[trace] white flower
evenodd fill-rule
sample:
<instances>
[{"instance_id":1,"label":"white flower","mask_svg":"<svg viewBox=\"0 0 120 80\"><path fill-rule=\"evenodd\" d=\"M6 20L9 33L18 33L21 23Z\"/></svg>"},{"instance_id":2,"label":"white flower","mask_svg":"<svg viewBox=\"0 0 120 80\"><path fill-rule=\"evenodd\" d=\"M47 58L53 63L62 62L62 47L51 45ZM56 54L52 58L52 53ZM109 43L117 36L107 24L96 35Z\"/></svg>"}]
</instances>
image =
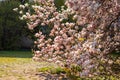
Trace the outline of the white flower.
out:
<instances>
[{"instance_id":1,"label":"white flower","mask_svg":"<svg viewBox=\"0 0 120 80\"><path fill-rule=\"evenodd\" d=\"M32 8L35 8L35 5L32 5Z\"/></svg>"},{"instance_id":2,"label":"white flower","mask_svg":"<svg viewBox=\"0 0 120 80\"><path fill-rule=\"evenodd\" d=\"M24 9L26 7L23 5L19 5L20 8Z\"/></svg>"},{"instance_id":3,"label":"white flower","mask_svg":"<svg viewBox=\"0 0 120 80\"><path fill-rule=\"evenodd\" d=\"M113 61L111 60L108 61L109 64L113 64Z\"/></svg>"},{"instance_id":4,"label":"white flower","mask_svg":"<svg viewBox=\"0 0 120 80\"><path fill-rule=\"evenodd\" d=\"M26 14L29 18L30 14L29 11L28 13L27 11Z\"/></svg>"},{"instance_id":5,"label":"white flower","mask_svg":"<svg viewBox=\"0 0 120 80\"><path fill-rule=\"evenodd\" d=\"M13 11L18 11L18 8L14 8Z\"/></svg>"},{"instance_id":6,"label":"white flower","mask_svg":"<svg viewBox=\"0 0 120 80\"><path fill-rule=\"evenodd\" d=\"M34 52L37 54L38 54L41 52L39 51Z\"/></svg>"},{"instance_id":7,"label":"white flower","mask_svg":"<svg viewBox=\"0 0 120 80\"><path fill-rule=\"evenodd\" d=\"M19 14L23 14L23 11L19 11Z\"/></svg>"},{"instance_id":8,"label":"white flower","mask_svg":"<svg viewBox=\"0 0 120 80\"><path fill-rule=\"evenodd\" d=\"M77 19L78 15L74 15L73 18L74 20Z\"/></svg>"},{"instance_id":9,"label":"white flower","mask_svg":"<svg viewBox=\"0 0 120 80\"><path fill-rule=\"evenodd\" d=\"M25 19L23 17L19 17L20 21L21 20Z\"/></svg>"},{"instance_id":10,"label":"white flower","mask_svg":"<svg viewBox=\"0 0 120 80\"><path fill-rule=\"evenodd\" d=\"M25 7L28 7L30 5L27 3L25 3Z\"/></svg>"},{"instance_id":11,"label":"white flower","mask_svg":"<svg viewBox=\"0 0 120 80\"><path fill-rule=\"evenodd\" d=\"M28 17L25 15L21 16L25 19Z\"/></svg>"},{"instance_id":12,"label":"white flower","mask_svg":"<svg viewBox=\"0 0 120 80\"><path fill-rule=\"evenodd\" d=\"M40 35L41 34L37 33L36 32L35 37L39 37Z\"/></svg>"}]
</instances>

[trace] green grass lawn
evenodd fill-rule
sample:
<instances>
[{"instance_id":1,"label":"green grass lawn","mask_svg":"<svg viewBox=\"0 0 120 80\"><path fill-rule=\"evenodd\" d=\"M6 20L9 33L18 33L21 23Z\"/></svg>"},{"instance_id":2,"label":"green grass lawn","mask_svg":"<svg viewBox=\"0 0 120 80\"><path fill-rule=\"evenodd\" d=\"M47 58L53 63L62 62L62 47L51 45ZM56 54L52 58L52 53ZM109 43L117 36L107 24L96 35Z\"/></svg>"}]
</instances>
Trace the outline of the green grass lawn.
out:
<instances>
[{"instance_id":1,"label":"green grass lawn","mask_svg":"<svg viewBox=\"0 0 120 80\"><path fill-rule=\"evenodd\" d=\"M29 62L32 61L32 53L29 51L0 51L0 63L1 65L8 64L8 65L14 63L21 63L21 64L25 62Z\"/></svg>"},{"instance_id":2,"label":"green grass lawn","mask_svg":"<svg viewBox=\"0 0 120 80\"><path fill-rule=\"evenodd\" d=\"M15 58L13 57L18 58L32 58L32 54L33 55L31 51L0 51L0 57L9 57L13 58L11 57Z\"/></svg>"},{"instance_id":3,"label":"green grass lawn","mask_svg":"<svg viewBox=\"0 0 120 80\"><path fill-rule=\"evenodd\" d=\"M36 73L37 75L37 70L36 72L37 68L38 68L46 66L50 66L54 64L43 62L36 62L32 60L32 56L33 54L29 51L0 51L0 80L39 80L40 77L35 75Z\"/></svg>"}]
</instances>

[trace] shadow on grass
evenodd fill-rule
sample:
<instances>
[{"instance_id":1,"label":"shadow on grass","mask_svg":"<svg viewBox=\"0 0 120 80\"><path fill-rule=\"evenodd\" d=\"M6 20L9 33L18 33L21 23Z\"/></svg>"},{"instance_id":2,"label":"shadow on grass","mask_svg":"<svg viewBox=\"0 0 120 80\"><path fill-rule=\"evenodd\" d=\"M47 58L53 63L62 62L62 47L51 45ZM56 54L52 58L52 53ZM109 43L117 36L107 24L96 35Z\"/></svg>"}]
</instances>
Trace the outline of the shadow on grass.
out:
<instances>
[{"instance_id":1,"label":"shadow on grass","mask_svg":"<svg viewBox=\"0 0 120 80\"><path fill-rule=\"evenodd\" d=\"M35 74L38 75L40 77L44 77L45 79L43 80L68 80L70 79L66 78L65 74L55 74L43 73L38 73L40 74Z\"/></svg>"},{"instance_id":2,"label":"shadow on grass","mask_svg":"<svg viewBox=\"0 0 120 80\"><path fill-rule=\"evenodd\" d=\"M31 51L0 51L0 57L5 57L18 58L32 58L32 54L33 55Z\"/></svg>"}]
</instances>

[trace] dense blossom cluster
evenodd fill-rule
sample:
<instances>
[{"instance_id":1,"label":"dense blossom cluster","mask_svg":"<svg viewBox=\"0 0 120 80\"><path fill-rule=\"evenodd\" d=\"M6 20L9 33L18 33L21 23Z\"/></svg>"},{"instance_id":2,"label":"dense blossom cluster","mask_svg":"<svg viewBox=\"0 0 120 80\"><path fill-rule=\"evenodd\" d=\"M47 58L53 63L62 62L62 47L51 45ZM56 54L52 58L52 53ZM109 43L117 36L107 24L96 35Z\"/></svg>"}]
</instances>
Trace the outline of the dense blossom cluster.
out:
<instances>
[{"instance_id":1,"label":"dense blossom cluster","mask_svg":"<svg viewBox=\"0 0 120 80\"><path fill-rule=\"evenodd\" d=\"M65 64L69 65L74 64L82 66L83 70L80 74L81 76L85 76L91 73L91 71L94 67L94 70L98 64L96 59L101 59L101 57L115 50L120 51L120 4L119 0L66 0L65 5L66 6L61 6L61 10L57 10L57 9L54 3L54 0L36 0L35 3L37 4L32 5L32 9L34 10L34 13L32 14L29 9L29 5L28 4L22 5L19 6L21 10L21 11L18 12L22 15L21 19L25 19L28 21L27 26L28 24L28 29L32 30L39 25L44 26L42 27L49 26L51 29L49 35L44 35L42 31L40 31L34 35L38 39L34 42L37 48L37 49L34 50L34 55L33 59L36 60L46 60L52 62L50 61L57 63L62 66L64 64ZM22 10L24 10L26 9L29 11L24 14ZM13 10L18 10L17 8Z\"/></svg>"}]
</instances>

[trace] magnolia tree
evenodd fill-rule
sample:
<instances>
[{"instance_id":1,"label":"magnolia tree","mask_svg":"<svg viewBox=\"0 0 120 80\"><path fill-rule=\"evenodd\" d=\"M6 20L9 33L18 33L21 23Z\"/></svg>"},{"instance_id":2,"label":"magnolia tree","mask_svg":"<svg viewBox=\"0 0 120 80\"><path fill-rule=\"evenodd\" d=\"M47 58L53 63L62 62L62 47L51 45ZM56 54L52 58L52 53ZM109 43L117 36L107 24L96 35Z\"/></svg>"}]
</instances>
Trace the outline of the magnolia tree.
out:
<instances>
[{"instance_id":1,"label":"magnolia tree","mask_svg":"<svg viewBox=\"0 0 120 80\"><path fill-rule=\"evenodd\" d=\"M61 66L67 65L68 68L72 64L81 66L82 70L80 73L80 76L87 76L91 74L94 74L94 70L92 70L97 68L99 64L99 59L103 59L104 56L113 51L120 51L120 1L118 0L65 0L65 4L58 10L54 3L54 0L34 0L35 4L33 5L26 4L22 5L19 6L19 13L23 15L19 18L27 20L28 29L33 30L37 27L39 26L44 27L48 26L50 29L49 35L44 34L40 29L35 35L36 39L34 42L36 49L34 49L34 55L33 59L38 61L43 60L51 62L55 62ZM13 9L17 11L18 8Z\"/></svg>"}]
</instances>

